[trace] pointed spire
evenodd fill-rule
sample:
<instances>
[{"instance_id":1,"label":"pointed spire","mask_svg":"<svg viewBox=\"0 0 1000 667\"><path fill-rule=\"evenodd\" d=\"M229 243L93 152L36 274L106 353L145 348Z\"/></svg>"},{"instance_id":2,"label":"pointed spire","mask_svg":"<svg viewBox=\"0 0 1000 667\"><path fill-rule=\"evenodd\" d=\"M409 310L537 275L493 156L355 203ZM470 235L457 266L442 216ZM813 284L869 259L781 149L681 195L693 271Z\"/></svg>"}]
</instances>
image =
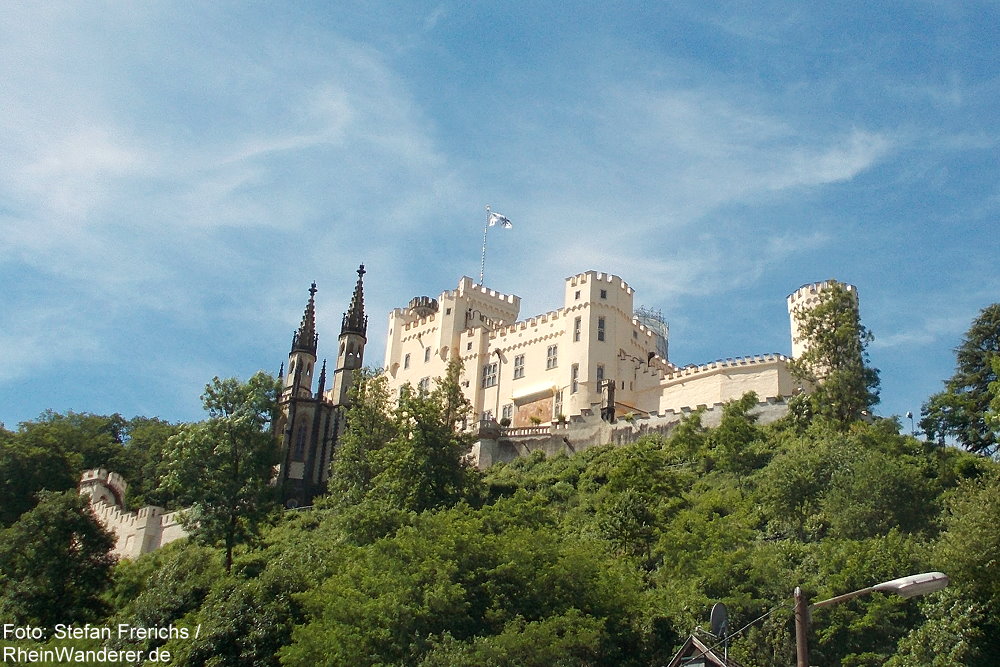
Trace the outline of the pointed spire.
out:
<instances>
[{"instance_id":1,"label":"pointed spire","mask_svg":"<svg viewBox=\"0 0 1000 667\"><path fill-rule=\"evenodd\" d=\"M315 307L314 296L317 291L315 282L313 282L309 291L310 296L304 312L300 326L297 332L293 336L292 347L291 352L301 351L309 353L315 356L318 342L318 336L316 332L315 321Z\"/></svg>"},{"instance_id":2,"label":"pointed spire","mask_svg":"<svg viewBox=\"0 0 1000 667\"><path fill-rule=\"evenodd\" d=\"M318 388L316 396L318 398L322 398L325 389L326 377L326 358L323 361L318 384Z\"/></svg>"},{"instance_id":3,"label":"pointed spire","mask_svg":"<svg viewBox=\"0 0 1000 667\"><path fill-rule=\"evenodd\" d=\"M279 380L283 379L284 375L284 364L282 361L279 368L278 377Z\"/></svg>"},{"instance_id":4,"label":"pointed spire","mask_svg":"<svg viewBox=\"0 0 1000 667\"><path fill-rule=\"evenodd\" d=\"M348 312L344 314L343 319L341 334L354 333L366 337L368 319L364 312L363 280L363 276L366 272L363 264L361 264L357 272L358 278Z\"/></svg>"}]
</instances>

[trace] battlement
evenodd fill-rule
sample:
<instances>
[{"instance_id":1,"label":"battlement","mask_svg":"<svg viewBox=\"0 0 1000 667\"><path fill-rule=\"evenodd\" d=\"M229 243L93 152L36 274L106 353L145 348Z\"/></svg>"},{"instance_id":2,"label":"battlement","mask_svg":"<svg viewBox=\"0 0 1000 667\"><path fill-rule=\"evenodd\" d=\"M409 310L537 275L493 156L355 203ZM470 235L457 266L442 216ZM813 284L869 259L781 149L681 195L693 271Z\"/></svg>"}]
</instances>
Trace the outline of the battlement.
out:
<instances>
[{"instance_id":1,"label":"battlement","mask_svg":"<svg viewBox=\"0 0 1000 667\"><path fill-rule=\"evenodd\" d=\"M426 317L437 312L439 308L438 301L428 296L418 296L411 299L408 305L408 311L419 317Z\"/></svg>"},{"instance_id":2,"label":"battlement","mask_svg":"<svg viewBox=\"0 0 1000 667\"><path fill-rule=\"evenodd\" d=\"M721 369L761 365L790 361L789 357L779 353L770 353L761 355L751 355L732 358L720 359L709 363L682 367L671 373L666 374L665 379L669 380L681 377L688 377Z\"/></svg>"},{"instance_id":3,"label":"battlement","mask_svg":"<svg viewBox=\"0 0 1000 667\"><path fill-rule=\"evenodd\" d=\"M474 283L472 278L463 275L459 283L458 289L452 292L446 292L443 294L453 298L456 298L464 294L473 292L487 297L505 302L512 305L518 305L520 298L514 295L506 294Z\"/></svg>"},{"instance_id":4,"label":"battlement","mask_svg":"<svg viewBox=\"0 0 1000 667\"><path fill-rule=\"evenodd\" d=\"M629 295L634 295L634 290L625 281L618 276L601 272L591 270L565 279L570 287L576 287L587 283L590 281L607 283L617 287Z\"/></svg>"},{"instance_id":5,"label":"battlement","mask_svg":"<svg viewBox=\"0 0 1000 667\"><path fill-rule=\"evenodd\" d=\"M80 484L81 490L85 490L85 487L91 487L97 485L101 485L107 488L113 495L117 504L124 507L124 499L128 485L122 476L117 473L111 472L104 468L85 470L81 477Z\"/></svg>"},{"instance_id":6,"label":"battlement","mask_svg":"<svg viewBox=\"0 0 1000 667\"><path fill-rule=\"evenodd\" d=\"M843 284L847 291L854 293L856 299L857 297L857 288L853 285L845 283L841 283L833 278L827 280L805 284L787 296L786 300L790 311L802 303L815 299L819 292L828 287L835 284Z\"/></svg>"}]
</instances>

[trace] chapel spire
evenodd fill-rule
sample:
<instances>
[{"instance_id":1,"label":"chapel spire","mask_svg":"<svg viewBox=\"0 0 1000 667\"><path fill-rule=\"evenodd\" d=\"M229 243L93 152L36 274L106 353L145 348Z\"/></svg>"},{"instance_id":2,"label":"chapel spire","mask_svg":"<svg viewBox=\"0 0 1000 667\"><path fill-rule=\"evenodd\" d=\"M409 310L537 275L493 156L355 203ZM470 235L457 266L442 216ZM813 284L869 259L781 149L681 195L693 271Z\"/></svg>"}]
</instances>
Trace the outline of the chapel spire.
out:
<instances>
[{"instance_id":1,"label":"chapel spire","mask_svg":"<svg viewBox=\"0 0 1000 667\"><path fill-rule=\"evenodd\" d=\"M309 290L310 296L303 315L299 328L293 336L291 352L293 353L299 351L308 353L315 357L318 343L318 334L316 333L315 314L315 305L314 296L317 291L315 282L313 282Z\"/></svg>"},{"instance_id":2,"label":"chapel spire","mask_svg":"<svg viewBox=\"0 0 1000 667\"><path fill-rule=\"evenodd\" d=\"M364 311L363 277L366 272L362 263L357 271L358 278L351 301L349 309L344 315L342 325L341 336L350 333L354 333L366 338L367 326L367 317Z\"/></svg>"}]
</instances>

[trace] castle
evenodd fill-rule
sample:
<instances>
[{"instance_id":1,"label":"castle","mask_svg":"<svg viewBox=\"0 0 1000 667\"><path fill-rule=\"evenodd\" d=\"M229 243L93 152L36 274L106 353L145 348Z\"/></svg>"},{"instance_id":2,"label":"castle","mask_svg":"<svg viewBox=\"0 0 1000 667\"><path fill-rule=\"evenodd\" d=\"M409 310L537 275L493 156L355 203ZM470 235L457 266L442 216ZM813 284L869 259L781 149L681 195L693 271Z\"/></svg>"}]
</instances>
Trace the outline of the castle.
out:
<instances>
[{"instance_id":1,"label":"castle","mask_svg":"<svg viewBox=\"0 0 1000 667\"><path fill-rule=\"evenodd\" d=\"M701 409L706 426L718 420L721 405L752 390L759 397L758 414L766 423L787 413L786 399L810 388L792 376L788 355L773 353L728 358L698 365L678 366L669 360L668 328L661 318L634 306L634 290L618 276L590 270L564 279L562 308L519 321L520 298L484 287L463 276L455 289L442 292L437 298L418 296L389 313L384 368L391 390L397 393L407 384L429 391L433 380L443 376L451 358L463 361L461 386L475 413L476 441L470 459L481 468L541 449L547 453L572 452L598 444L631 441L645 433L670 431L685 414ZM286 508L305 506L325 490L332 458L342 431L354 372L362 367L367 333L363 288L364 268L361 264L349 308L343 316L331 389L327 389L327 364L323 360L314 392L318 342L314 282L298 329L294 332L286 371L282 365L279 415L274 426L281 457L276 476ZM100 469L86 472L80 490L89 494L101 519L117 533L119 554L136 556L184 534L173 515L153 506L132 514L123 510L124 479ZM816 304L820 294L833 280L803 285L786 298L793 356L800 356L807 343L800 334L799 314ZM856 303L857 290L848 285Z\"/></svg>"}]
</instances>

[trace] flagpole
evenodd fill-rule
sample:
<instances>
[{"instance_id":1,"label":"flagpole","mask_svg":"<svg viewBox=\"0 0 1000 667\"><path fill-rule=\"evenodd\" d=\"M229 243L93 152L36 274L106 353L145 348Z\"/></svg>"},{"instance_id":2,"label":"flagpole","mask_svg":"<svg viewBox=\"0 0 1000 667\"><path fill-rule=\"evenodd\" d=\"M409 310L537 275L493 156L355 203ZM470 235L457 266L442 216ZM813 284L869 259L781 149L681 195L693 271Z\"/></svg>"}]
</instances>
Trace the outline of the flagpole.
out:
<instances>
[{"instance_id":1,"label":"flagpole","mask_svg":"<svg viewBox=\"0 0 1000 667\"><path fill-rule=\"evenodd\" d=\"M484 226L484 232L482 250L481 271L479 285L482 286L484 281L485 260L486 252L487 234L490 218L490 206L485 206L486 214L486 222Z\"/></svg>"}]
</instances>

